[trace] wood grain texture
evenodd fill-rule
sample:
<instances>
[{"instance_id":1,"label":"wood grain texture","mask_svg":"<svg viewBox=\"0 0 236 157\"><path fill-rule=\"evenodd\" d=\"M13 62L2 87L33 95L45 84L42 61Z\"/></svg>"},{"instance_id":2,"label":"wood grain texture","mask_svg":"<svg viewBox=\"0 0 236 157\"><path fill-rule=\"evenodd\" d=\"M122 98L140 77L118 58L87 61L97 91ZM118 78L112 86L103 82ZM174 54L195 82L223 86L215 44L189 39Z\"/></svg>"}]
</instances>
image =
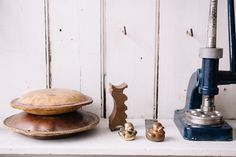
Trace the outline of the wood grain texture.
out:
<instances>
[{"instance_id":1,"label":"wood grain texture","mask_svg":"<svg viewBox=\"0 0 236 157\"><path fill-rule=\"evenodd\" d=\"M109 127L111 131L114 131L118 129L118 127L124 127L124 125L126 122L126 121L127 116L125 112L127 109L127 105L126 107L125 103L128 98L124 93L123 93L126 88L128 88L128 85L126 83L122 83L122 84L117 86L110 83L109 85L110 87L109 91L113 99L114 104L112 113L109 117Z\"/></svg>"}]
</instances>

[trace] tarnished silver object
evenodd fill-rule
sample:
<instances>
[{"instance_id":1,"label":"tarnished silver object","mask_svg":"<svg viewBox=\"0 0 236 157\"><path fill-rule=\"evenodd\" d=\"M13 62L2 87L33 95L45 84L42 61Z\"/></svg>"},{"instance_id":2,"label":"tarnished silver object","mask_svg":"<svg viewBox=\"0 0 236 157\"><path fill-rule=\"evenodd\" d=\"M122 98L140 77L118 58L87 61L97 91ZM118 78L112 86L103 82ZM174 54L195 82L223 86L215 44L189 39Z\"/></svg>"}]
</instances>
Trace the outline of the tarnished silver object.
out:
<instances>
[{"instance_id":1,"label":"tarnished silver object","mask_svg":"<svg viewBox=\"0 0 236 157\"><path fill-rule=\"evenodd\" d=\"M200 48L199 51L199 57L202 58L203 58L218 59L223 57L223 49L221 48Z\"/></svg>"},{"instance_id":2,"label":"tarnished silver object","mask_svg":"<svg viewBox=\"0 0 236 157\"><path fill-rule=\"evenodd\" d=\"M207 47L212 48L216 48L216 44L217 28L217 6L218 0L211 0L210 3L209 17L208 21L208 25L207 42Z\"/></svg>"},{"instance_id":3,"label":"tarnished silver object","mask_svg":"<svg viewBox=\"0 0 236 157\"><path fill-rule=\"evenodd\" d=\"M118 133L124 140L129 141L134 140L136 138L137 132L134 128L133 124L129 122L128 122L124 124L124 127L120 128L119 132Z\"/></svg>"},{"instance_id":4,"label":"tarnished silver object","mask_svg":"<svg viewBox=\"0 0 236 157\"><path fill-rule=\"evenodd\" d=\"M187 110L185 113L185 114L187 121L188 121L194 124L204 125L208 125L221 124L223 122L223 118L222 114L218 111L214 111L205 113L202 109L193 109L191 110Z\"/></svg>"},{"instance_id":5,"label":"tarnished silver object","mask_svg":"<svg viewBox=\"0 0 236 157\"><path fill-rule=\"evenodd\" d=\"M186 118L188 122L195 124L204 125L208 125L219 124L223 122L223 118L222 114L218 111L215 110L214 100L214 96L212 95L203 95L202 98L202 104L200 109L195 109L187 110L185 113ZM200 48L200 50L199 57L209 59L218 59L223 57L223 49L219 48L216 48L217 28L217 6L218 0L211 0L210 3L210 7L208 24L207 41L207 47L205 48Z\"/></svg>"}]
</instances>

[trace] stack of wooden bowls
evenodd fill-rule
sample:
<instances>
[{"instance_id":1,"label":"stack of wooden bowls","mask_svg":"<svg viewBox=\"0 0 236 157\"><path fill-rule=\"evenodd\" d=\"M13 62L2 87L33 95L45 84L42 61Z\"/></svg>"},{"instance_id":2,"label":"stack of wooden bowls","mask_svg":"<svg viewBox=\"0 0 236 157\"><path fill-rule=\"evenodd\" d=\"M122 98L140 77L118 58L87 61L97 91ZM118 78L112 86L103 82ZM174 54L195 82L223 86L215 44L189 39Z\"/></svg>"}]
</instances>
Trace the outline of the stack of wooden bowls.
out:
<instances>
[{"instance_id":1,"label":"stack of wooden bowls","mask_svg":"<svg viewBox=\"0 0 236 157\"><path fill-rule=\"evenodd\" d=\"M94 114L80 109L82 106L90 104L94 101L89 97L76 90L50 88L52 89L47 89L37 90L27 93L16 99L11 102L11 107L25 111L18 114L9 117L4 120L4 125L11 130L18 133L29 136L43 139L45 138L64 137L95 128L99 122L99 117Z\"/></svg>"}]
</instances>

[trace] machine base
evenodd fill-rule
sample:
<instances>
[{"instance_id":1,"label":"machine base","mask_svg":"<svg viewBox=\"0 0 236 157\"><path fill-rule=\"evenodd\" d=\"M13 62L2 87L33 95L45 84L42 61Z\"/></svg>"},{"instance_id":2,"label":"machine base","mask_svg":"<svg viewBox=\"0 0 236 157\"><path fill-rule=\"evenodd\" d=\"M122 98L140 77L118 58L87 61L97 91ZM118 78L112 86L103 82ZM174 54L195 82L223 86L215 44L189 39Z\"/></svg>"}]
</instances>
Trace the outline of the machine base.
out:
<instances>
[{"instance_id":1,"label":"machine base","mask_svg":"<svg viewBox=\"0 0 236 157\"><path fill-rule=\"evenodd\" d=\"M225 122L221 124L217 125L198 125L187 122L185 118L185 110L183 109L181 110L176 110L174 116L174 121L177 127L181 134L186 140L199 141L232 141L233 139L233 131L231 126Z\"/></svg>"}]
</instances>

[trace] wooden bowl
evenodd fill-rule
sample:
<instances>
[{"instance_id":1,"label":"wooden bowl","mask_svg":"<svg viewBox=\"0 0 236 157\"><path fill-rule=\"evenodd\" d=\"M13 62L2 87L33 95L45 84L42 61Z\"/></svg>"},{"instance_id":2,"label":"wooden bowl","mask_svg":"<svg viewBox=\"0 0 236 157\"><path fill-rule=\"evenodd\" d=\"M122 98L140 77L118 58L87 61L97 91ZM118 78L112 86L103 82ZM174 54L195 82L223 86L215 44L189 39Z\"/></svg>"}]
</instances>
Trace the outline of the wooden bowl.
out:
<instances>
[{"instance_id":1,"label":"wooden bowl","mask_svg":"<svg viewBox=\"0 0 236 157\"><path fill-rule=\"evenodd\" d=\"M18 114L9 117L5 119L3 123L4 123L5 127L15 132L28 136L36 138L45 139L64 137L76 134L80 132L92 129L96 127L99 122L99 117L96 115L92 113L81 110L77 111L76 111L60 115L46 116L42 116L29 114L25 112L22 112Z\"/></svg>"},{"instance_id":2,"label":"wooden bowl","mask_svg":"<svg viewBox=\"0 0 236 157\"><path fill-rule=\"evenodd\" d=\"M74 111L85 105L91 104L93 101L91 98L85 95L78 91L67 89L63 89L51 88L53 89L48 89L36 90L25 94L19 98L15 99L11 102L11 106L14 108L23 110L26 112L37 115L54 115L66 113Z\"/></svg>"}]
</instances>

